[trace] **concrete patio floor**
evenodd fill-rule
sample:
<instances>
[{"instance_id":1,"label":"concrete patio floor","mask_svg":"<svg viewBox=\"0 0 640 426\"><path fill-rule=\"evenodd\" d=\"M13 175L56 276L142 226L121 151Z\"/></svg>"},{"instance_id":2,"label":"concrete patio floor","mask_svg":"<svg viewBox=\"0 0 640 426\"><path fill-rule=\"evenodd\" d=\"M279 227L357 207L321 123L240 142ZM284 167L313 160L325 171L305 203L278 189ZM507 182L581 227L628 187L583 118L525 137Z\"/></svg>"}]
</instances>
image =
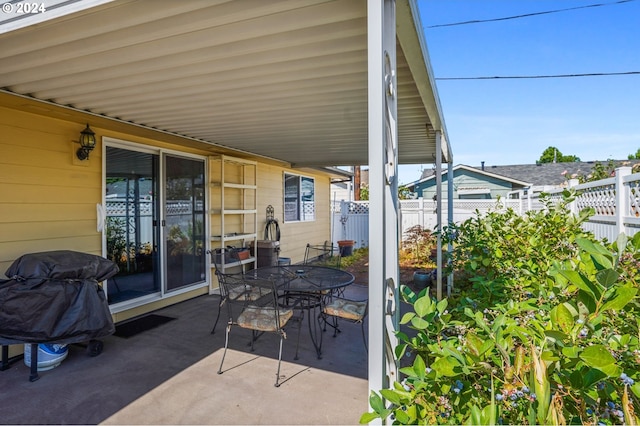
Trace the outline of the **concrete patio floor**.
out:
<instances>
[{"instance_id":1,"label":"concrete patio floor","mask_svg":"<svg viewBox=\"0 0 640 426\"><path fill-rule=\"evenodd\" d=\"M256 343L254 352L247 346L250 332L234 327L222 375L217 374L224 346L224 327L219 323L215 335L210 332L218 307L219 296L203 296L154 312L177 319L129 338L111 336L102 339L105 350L97 357L89 357L81 346L70 346L69 356L58 368L40 373L40 380L28 382L29 370L20 359L0 374L0 424L317 424L357 424L362 413L368 411L367 356L358 324L345 323L342 327L343 332L333 339L330 329L324 334L323 359L317 359L304 321L300 344L300 359L294 360L298 324L293 323L284 344L280 388L274 387L277 360L278 338L274 335L264 335ZM350 297L367 298L367 287L354 285L348 289Z\"/></svg>"}]
</instances>

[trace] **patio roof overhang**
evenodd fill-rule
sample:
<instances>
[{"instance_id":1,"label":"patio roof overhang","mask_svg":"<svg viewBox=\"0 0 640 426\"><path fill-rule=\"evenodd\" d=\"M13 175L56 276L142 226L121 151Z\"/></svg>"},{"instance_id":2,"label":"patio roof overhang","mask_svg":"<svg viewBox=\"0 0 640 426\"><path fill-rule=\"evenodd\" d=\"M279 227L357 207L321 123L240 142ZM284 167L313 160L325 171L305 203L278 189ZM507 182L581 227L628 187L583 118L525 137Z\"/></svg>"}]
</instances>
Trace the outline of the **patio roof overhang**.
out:
<instances>
[{"instance_id":1,"label":"patio roof overhang","mask_svg":"<svg viewBox=\"0 0 640 426\"><path fill-rule=\"evenodd\" d=\"M135 132L161 132L175 140L206 144L213 150L226 148L288 163L294 167L315 167L368 164L367 84L367 2L360 0L229 1L199 0L150 2L97 0L85 2L50 2L65 4L65 12L52 8L23 27L15 19L0 21L0 98L12 107L35 112L68 115L68 119L84 123L80 110L94 115L95 119L113 120ZM396 7L397 79L399 164L435 163L437 131L441 131L442 162L449 162L451 151L415 3L409 0L398 0Z\"/></svg>"}]
</instances>

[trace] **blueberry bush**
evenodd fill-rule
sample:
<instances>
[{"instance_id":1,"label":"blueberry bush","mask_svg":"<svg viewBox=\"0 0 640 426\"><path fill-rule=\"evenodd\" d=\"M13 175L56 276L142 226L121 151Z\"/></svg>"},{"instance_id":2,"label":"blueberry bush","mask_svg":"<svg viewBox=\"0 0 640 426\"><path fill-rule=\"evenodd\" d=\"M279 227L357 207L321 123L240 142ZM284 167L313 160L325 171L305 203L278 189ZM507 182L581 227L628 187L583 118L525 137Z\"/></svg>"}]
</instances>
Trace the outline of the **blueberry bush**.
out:
<instances>
[{"instance_id":1,"label":"blueberry bush","mask_svg":"<svg viewBox=\"0 0 640 426\"><path fill-rule=\"evenodd\" d=\"M361 424L379 418L399 424L637 424L640 405L640 307L637 299L640 262L640 232L630 239L622 234L614 243L600 242L580 227L592 212L586 211L577 216L570 213L566 205L573 200L568 191L561 203L553 204L547 200L545 211L517 215L513 211L488 213L443 231L454 245L452 268L464 272L468 279L452 298L436 301L425 291L417 294L403 287L403 299L413 307L402 318L395 355L401 362L401 381L370 395L371 411L362 415Z\"/></svg>"}]
</instances>

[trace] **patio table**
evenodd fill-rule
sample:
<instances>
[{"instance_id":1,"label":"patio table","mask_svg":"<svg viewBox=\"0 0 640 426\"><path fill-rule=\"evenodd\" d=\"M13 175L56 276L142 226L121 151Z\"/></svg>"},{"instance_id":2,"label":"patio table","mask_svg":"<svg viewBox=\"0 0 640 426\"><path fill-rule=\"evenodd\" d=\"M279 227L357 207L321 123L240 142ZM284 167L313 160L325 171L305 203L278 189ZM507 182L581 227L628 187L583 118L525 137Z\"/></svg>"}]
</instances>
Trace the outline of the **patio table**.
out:
<instances>
[{"instance_id":1,"label":"patio table","mask_svg":"<svg viewBox=\"0 0 640 426\"><path fill-rule=\"evenodd\" d=\"M353 283L355 278L352 274L346 271L330 267L307 265L285 265L281 266L270 266L257 268L247 273L258 278L273 280L281 292L280 296L283 300L285 305L300 309L309 311L308 322L310 336L318 358L322 358L322 333L319 329L319 324L312 320L311 311L321 307L322 296L343 288Z\"/></svg>"}]
</instances>

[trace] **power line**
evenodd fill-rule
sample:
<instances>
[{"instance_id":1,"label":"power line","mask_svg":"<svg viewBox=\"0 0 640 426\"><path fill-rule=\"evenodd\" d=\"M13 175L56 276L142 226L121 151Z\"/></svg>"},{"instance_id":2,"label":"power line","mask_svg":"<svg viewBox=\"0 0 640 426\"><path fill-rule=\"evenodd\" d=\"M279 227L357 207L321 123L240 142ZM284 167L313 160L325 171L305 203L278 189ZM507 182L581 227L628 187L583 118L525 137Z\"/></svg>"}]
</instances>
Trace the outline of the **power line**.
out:
<instances>
[{"instance_id":1,"label":"power line","mask_svg":"<svg viewBox=\"0 0 640 426\"><path fill-rule=\"evenodd\" d=\"M509 79L536 79L559 78L593 77L598 76L609 76L632 75L640 75L640 71L629 71L627 72L595 73L567 74L545 75L517 76L487 76L465 77L436 77L435 80L486 80Z\"/></svg>"},{"instance_id":2,"label":"power line","mask_svg":"<svg viewBox=\"0 0 640 426\"><path fill-rule=\"evenodd\" d=\"M528 17L563 12L596 7L616 5L637 0L619 0L612 3L601 3L588 5L569 8L546 11L517 15L513 16L480 20L475 20L452 23L427 26L426 28L436 28L472 24L501 21Z\"/></svg>"}]
</instances>

